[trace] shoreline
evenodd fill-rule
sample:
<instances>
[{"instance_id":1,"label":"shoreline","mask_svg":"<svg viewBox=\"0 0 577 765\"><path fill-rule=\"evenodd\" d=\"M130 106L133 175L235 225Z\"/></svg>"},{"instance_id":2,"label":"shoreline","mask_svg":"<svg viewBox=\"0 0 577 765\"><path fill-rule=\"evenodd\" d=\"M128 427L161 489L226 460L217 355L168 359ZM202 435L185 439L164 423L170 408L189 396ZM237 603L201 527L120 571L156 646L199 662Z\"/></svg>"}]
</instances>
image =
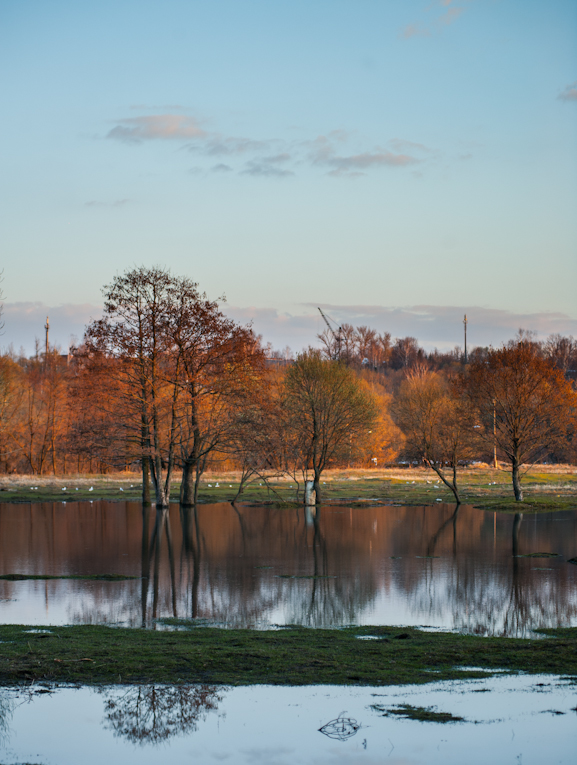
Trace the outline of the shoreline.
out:
<instances>
[{"instance_id":1,"label":"shoreline","mask_svg":"<svg viewBox=\"0 0 577 765\"><path fill-rule=\"evenodd\" d=\"M523 480L524 502L514 500L508 471L481 465L460 470L460 482L463 504L490 511L535 513L577 509L577 465L535 466L527 470ZM323 474L323 505L346 504L350 506L383 505L423 506L439 503L455 505L452 493L436 480L435 474L421 466L408 468L328 470ZM141 501L140 475L135 473L120 473L105 476L84 474L64 476L0 475L0 501L10 503L97 501ZM259 479L248 485L238 501L238 505L263 504L294 506L303 502L296 502L296 485L293 479L269 477L269 485ZM204 474L201 484L199 504L233 501L238 489L239 472L214 472ZM177 475L171 486L171 502L179 502L179 479Z\"/></svg>"}]
</instances>

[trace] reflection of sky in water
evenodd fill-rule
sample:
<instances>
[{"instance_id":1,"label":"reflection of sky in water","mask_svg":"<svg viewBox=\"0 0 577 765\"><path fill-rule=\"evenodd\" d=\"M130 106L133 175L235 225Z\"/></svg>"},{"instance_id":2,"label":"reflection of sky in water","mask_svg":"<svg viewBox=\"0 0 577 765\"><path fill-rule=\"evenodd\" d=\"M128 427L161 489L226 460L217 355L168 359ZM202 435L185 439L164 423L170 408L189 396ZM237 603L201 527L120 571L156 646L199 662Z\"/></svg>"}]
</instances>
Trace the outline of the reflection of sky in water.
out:
<instances>
[{"instance_id":1,"label":"reflection of sky in water","mask_svg":"<svg viewBox=\"0 0 577 765\"><path fill-rule=\"evenodd\" d=\"M577 511L518 518L461 507L456 514L453 506L415 507L324 508L314 517L302 508L234 507L227 504L199 506L197 511L184 512L176 506L162 516L150 511L144 548L142 507L136 503L49 503L35 505L0 505L0 558L4 573L67 574L114 573L149 578L111 582L82 580L0 581L0 622L36 624L99 623L150 624L153 617L195 617L238 626L296 623L317 626L356 624L430 625L485 634L528 634L533 627L577 624L577 567L565 561L577 554ZM558 553L558 558L514 557L539 552ZM167 543L168 528L172 544Z\"/></svg>"},{"instance_id":2,"label":"reflection of sky in water","mask_svg":"<svg viewBox=\"0 0 577 765\"><path fill-rule=\"evenodd\" d=\"M576 686L552 676L500 676L493 678L418 686L377 688L310 686L301 688L260 686L241 688L217 688L205 686L126 686L107 689L58 689L52 694L37 695L23 691L0 691L1 740L0 753L3 762L57 762L61 765L100 765L104 762L144 765L161 761L207 763L223 761L243 765L307 765L375 765L382 762L409 765L512 763L535 765L551 762L565 764L574 763ZM425 723L385 716L373 706L387 710L403 704L424 707L466 718L464 723ZM344 715L360 724L357 732L342 741L326 737L318 730L329 722Z\"/></svg>"}]
</instances>

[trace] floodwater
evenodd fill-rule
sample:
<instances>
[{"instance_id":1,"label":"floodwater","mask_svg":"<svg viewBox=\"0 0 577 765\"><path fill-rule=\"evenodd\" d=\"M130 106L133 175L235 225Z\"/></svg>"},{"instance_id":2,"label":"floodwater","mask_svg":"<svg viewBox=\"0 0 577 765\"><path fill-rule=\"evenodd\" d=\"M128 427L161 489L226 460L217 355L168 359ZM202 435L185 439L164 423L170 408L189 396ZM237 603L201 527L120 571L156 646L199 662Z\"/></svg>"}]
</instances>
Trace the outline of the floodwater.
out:
<instances>
[{"instance_id":1,"label":"floodwater","mask_svg":"<svg viewBox=\"0 0 577 765\"><path fill-rule=\"evenodd\" d=\"M0 622L45 625L89 623L157 626L156 620L167 617L193 618L225 626L264 627L277 624L299 624L315 627L354 624L419 625L490 635L530 635L533 628L577 625L577 565L566 562L577 555L577 510L524 517L440 504L426 507L324 507L318 510L216 504L185 510L176 505L160 513L133 502L72 502L66 503L0 504L0 574L71 575L119 574L138 578L119 581L67 580L0 581ZM542 552L554 557L525 557Z\"/></svg>"},{"instance_id":2,"label":"floodwater","mask_svg":"<svg viewBox=\"0 0 577 765\"><path fill-rule=\"evenodd\" d=\"M0 756L2 763L28 763L68 765L100 765L104 762L142 765L161 762L206 764L224 761L241 765L438 765L484 765L488 763L517 765L574 764L577 741L577 687L574 680L543 675L529 676L518 675L405 687L289 687L257 686L234 688L211 686L124 686L98 689L37 686L27 689L0 690ZM463 722L441 723L400 718L390 713L402 705L424 707L463 718Z\"/></svg>"}]
</instances>

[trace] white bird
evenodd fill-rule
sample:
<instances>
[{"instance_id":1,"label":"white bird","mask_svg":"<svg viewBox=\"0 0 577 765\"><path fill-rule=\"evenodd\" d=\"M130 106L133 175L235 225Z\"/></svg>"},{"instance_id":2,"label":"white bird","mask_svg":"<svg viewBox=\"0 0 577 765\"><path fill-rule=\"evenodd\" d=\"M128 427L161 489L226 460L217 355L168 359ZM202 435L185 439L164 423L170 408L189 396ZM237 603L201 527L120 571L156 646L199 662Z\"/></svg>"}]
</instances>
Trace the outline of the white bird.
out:
<instances>
[{"instance_id":1,"label":"white bird","mask_svg":"<svg viewBox=\"0 0 577 765\"><path fill-rule=\"evenodd\" d=\"M93 487L91 486L89 489L89 491L93 491Z\"/></svg>"},{"instance_id":2,"label":"white bird","mask_svg":"<svg viewBox=\"0 0 577 765\"><path fill-rule=\"evenodd\" d=\"M123 491L123 487L122 489L120 486L119 491Z\"/></svg>"},{"instance_id":3,"label":"white bird","mask_svg":"<svg viewBox=\"0 0 577 765\"><path fill-rule=\"evenodd\" d=\"M66 491L66 487L64 487L63 486L62 491Z\"/></svg>"}]
</instances>

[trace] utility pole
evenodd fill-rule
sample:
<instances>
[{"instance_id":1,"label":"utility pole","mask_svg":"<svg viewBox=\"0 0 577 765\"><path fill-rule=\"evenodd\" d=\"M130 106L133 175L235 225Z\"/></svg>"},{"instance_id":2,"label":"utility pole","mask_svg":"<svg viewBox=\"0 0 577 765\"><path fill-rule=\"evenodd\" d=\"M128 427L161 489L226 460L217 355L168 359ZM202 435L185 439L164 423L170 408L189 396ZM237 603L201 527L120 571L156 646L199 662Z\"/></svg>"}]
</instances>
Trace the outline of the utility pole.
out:
<instances>
[{"instance_id":1,"label":"utility pole","mask_svg":"<svg viewBox=\"0 0 577 765\"><path fill-rule=\"evenodd\" d=\"M47 359L49 351L49 318L47 315L46 319L45 330L45 358Z\"/></svg>"},{"instance_id":2,"label":"utility pole","mask_svg":"<svg viewBox=\"0 0 577 765\"><path fill-rule=\"evenodd\" d=\"M493 468L498 469L497 452L496 423L496 399L493 399L493 442L494 440L493 449Z\"/></svg>"},{"instance_id":3,"label":"utility pole","mask_svg":"<svg viewBox=\"0 0 577 765\"><path fill-rule=\"evenodd\" d=\"M464 364L466 365L468 360L467 357L467 325L468 321L465 313L463 322L464 326Z\"/></svg>"}]
</instances>

